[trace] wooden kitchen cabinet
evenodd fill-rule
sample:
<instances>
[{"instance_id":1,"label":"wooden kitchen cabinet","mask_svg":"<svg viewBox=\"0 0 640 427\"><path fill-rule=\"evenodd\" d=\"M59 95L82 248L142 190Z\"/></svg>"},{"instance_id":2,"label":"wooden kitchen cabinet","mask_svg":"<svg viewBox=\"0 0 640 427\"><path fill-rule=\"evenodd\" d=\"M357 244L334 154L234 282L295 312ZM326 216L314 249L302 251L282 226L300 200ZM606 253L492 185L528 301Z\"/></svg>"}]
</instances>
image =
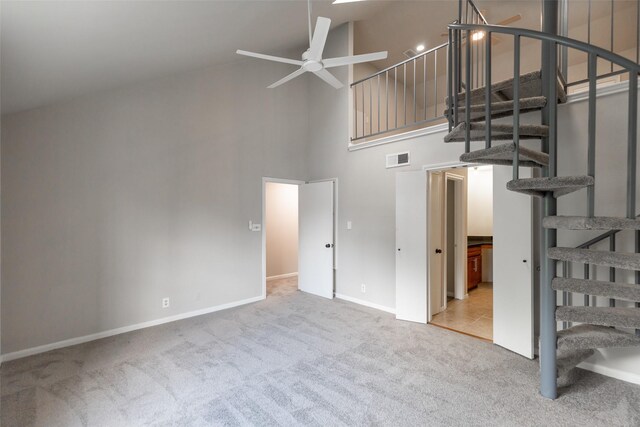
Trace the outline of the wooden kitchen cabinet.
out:
<instances>
[{"instance_id":1,"label":"wooden kitchen cabinet","mask_svg":"<svg viewBox=\"0 0 640 427\"><path fill-rule=\"evenodd\" d=\"M482 279L482 267L481 246L481 245L468 247L467 256L467 291L476 288Z\"/></svg>"}]
</instances>

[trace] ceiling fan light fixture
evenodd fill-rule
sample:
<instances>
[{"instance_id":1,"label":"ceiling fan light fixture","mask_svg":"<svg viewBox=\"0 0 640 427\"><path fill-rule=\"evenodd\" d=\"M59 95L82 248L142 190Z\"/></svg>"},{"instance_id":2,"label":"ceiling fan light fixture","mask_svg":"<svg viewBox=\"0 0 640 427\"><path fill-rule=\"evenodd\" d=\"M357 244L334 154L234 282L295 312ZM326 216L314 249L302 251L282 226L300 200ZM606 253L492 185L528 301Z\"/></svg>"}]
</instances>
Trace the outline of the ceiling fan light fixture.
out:
<instances>
[{"instance_id":1,"label":"ceiling fan light fixture","mask_svg":"<svg viewBox=\"0 0 640 427\"><path fill-rule=\"evenodd\" d=\"M387 51L323 59L323 53L327 39L330 30L331 20L325 17L318 17L316 23L315 30L312 31L311 22L311 0L308 1L309 35L309 48L302 55L301 60L290 59L241 50L236 51L237 54L256 58L295 65L300 68L267 87L271 89L279 86L307 72L311 72L324 81L336 89L340 89L345 85L326 69L328 68L358 64L386 59L388 55Z\"/></svg>"}]
</instances>

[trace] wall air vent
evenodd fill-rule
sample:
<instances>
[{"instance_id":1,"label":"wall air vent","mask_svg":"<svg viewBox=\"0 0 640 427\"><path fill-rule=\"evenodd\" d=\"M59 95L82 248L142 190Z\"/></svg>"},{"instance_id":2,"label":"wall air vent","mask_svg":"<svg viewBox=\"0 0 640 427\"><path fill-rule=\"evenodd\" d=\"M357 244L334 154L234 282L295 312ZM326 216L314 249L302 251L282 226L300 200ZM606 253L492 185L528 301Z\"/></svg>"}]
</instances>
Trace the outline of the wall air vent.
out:
<instances>
[{"instance_id":1,"label":"wall air vent","mask_svg":"<svg viewBox=\"0 0 640 427\"><path fill-rule=\"evenodd\" d=\"M393 168L397 167L406 166L410 164L410 152L403 152L401 153L388 154L386 157L386 168Z\"/></svg>"}]
</instances>

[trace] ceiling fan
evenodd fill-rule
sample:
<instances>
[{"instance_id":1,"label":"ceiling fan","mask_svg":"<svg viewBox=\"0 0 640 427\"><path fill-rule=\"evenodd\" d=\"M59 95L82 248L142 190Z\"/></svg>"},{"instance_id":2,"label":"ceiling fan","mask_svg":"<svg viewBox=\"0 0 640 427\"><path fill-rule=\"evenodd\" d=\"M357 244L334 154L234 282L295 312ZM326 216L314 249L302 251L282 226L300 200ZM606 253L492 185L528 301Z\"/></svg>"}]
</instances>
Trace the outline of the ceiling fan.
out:
<instances>
[{"instance_id":1,"label":"ceiling fan","mask_svg":"<svg viewBox=\"0 0 640 427\"><path fill-rule=\"evenodd\" d=\"M309 0L308 4L309 22L309 41L310 47L302 55L302 60L298 60L273 56L241 50L237 50L237 54L300 66L299 69L267 87L274 88L306 72L311 72L338 90L344 85L332 74L326 69L335 67L379 60L387 58L387 51L342 57L323 59L322 55L330 27L331 19L318 16L315 29L312 35L311 20L311 6Z\"/></svg>"},{"instance_id":2,"label":"ceiling fan","mask_svg":"<svg viewBox=\"0 0 640 427\"><path fill-rule=\"evenodd\" d=\"M517 14L510 17L491 25L505 26L522 19L522 14ZM472 34L472 41L476 41L481 40L484 36L484 31L479 31ZM493 34L492 37L492 43L499 43L501 40L500 36ZM448 37L448 33L442 33L441 36L444 37ZM481 13L486 16L486 11L482 9ZM464 39L462 43L464 46Z\"/></svg>"}]
</instances>

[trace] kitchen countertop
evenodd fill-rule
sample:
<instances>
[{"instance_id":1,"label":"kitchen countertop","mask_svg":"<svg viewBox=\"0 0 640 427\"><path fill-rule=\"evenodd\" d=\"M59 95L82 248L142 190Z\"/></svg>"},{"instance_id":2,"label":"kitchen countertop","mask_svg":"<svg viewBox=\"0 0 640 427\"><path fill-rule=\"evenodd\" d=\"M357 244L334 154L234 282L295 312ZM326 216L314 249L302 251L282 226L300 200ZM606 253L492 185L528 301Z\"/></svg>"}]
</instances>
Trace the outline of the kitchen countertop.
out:
<instances>
[{"instance_id":1,"label":"kitchen countertop","mask_svg":"<svg viewBox=\"0 0 640 427\"><path fill-rule=\"evenodd\" d=\"M491 237L488 237L484 238L469 238L467 242L467 247L477 246L484 245L492 245L493 243L492 239Z\"/></svg>"}]
</instances>

